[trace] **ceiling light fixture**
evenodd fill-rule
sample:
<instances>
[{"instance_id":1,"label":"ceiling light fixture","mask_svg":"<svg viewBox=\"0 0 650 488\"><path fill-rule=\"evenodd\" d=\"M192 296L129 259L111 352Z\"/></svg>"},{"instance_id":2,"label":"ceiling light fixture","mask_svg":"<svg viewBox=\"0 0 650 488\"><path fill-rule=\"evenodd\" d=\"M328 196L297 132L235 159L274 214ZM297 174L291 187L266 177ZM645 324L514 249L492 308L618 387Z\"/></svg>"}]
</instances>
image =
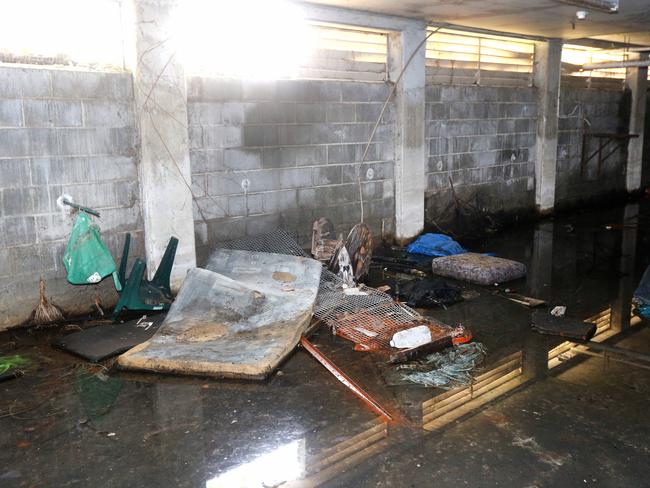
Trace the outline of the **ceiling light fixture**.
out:
<instances>
[{"instance_id":1,"label":"ceiling light fixture","mask_svg":"<svg viewBox=\"0 0 650 488\"><path fill-rule=\"evenodd\" d=\"M576 18L581 21L586 19L588 15L588 11L582 10L578 10L576 13Z\"/></svg>"},{"instance_id":2,"label":"ceiling light fixture","mask_svg":"<svg viewBox=\"0 0 650 488\"><path fill-rule=\"evenodd\" d=\"M612 14L618 13L619 7L619 0L555 0L556 2L581 7L600 12Z\"/></svg>"}]
</instances>

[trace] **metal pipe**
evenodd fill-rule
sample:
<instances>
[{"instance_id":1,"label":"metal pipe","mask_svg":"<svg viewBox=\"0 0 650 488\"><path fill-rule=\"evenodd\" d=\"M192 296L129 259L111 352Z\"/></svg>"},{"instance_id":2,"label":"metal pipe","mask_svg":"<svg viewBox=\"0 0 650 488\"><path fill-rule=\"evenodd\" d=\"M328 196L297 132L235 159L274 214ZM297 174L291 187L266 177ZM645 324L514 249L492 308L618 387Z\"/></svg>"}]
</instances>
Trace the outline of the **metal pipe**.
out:
<instances>
[{"instance_id":1,"label":"metal pipe","mask_svg":"<svg viewBox=\"0 0 650 488\"><path fill-rule=\"evenodd\" d=\"M373 410L388 421L392 421L393 418L384 407L366 392L341 370L315 346L302 335L300 342L301 346L316 359L322 365L338 380L342 383L354 394L362 400Z\"/></svg>"},{"instance_id":2,"label":"metal pipe","mask_svg":"<svg viewBox=\"0 0 650 488\"><path fill-rule=\"evenodd\" d=\"M617 68L640 67L646 67L650 66L650 58L645 60L635 60L615 62L595 63L588 63L581 66L582 70L614 69Z\"/></svg>"}]
</instances>

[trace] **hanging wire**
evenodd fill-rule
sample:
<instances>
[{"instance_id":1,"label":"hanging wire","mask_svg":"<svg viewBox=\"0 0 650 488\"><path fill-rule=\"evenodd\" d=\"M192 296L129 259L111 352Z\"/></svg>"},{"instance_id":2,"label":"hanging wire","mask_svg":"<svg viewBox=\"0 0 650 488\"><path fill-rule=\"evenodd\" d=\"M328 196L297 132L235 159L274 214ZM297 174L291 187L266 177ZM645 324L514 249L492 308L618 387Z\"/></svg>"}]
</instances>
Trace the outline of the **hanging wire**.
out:
<instances>
[{"instance_id":1,"label":"hanging wire","mask_svg":"<svg viewBox=\"0 0 650 488\"><path fill-rule=\"evenodd\" d=\"M394 83L390 92L383 105L378 118L372 130L368 141L365 146L360 163L358 173L358 185L360 202L361 218L361 222L364 223L364 206L361 180L362 168L366 159L370 145L373 140L378 127L382 120L387 107L396 90L398 85L402 78L405 71L415 56L418 52L431 36L438 32L444 26L439 26L428 34L418 45L413 51L404 65Z\"/></svg>"}]
</instances>

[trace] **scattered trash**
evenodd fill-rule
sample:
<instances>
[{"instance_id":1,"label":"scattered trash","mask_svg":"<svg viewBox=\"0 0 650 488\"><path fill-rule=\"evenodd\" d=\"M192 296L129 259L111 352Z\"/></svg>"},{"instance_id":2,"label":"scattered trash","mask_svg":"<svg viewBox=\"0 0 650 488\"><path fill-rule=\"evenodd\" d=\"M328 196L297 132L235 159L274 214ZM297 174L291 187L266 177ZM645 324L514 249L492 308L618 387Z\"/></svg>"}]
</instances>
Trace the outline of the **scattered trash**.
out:
<instances>
[{"instance_id":1,"label":"scattered trash","mask_svg":"<svg viewBox=\"0 0 650 488\"><path fill-rule=\"evenodd\" d=\"M424 278L408 281L400 285L397 295L399 299L405 301L408 306L413 307L433 307L450 305L459 302L463 300L462 291L460 287L448 283L438 278Z\"/></svg>"},{"instance_id":2,"label":"scattered trash","mask_svg":"<svg viewBox=\"0 0 650 488\"><path fill-rule=\"evenodd\" d=\"M471 372L485 359L486 351L481 343L473 342L472 343L462 344L441 352L434 353L411 363L399 365L386 371L385 374L388 384L395 385L414 384L426 387L438 387L444 389L450 389L471 384L472 378Z\"/></svg>"},{"instance_id":3,"label":"scattered trash","mask_svg":"<svg viewBox=\"0 0 650 488\"><path fill-rule=\"evenodd\" d=\"M62 321L64 317L62 310L47 298L45 292L46 286L45 281L41 276L39 283L39 303L33 311L32 314L32 323L36 325L44 325Z\"/></svg>"},{"instance_id":4,"label":"scattered trash","mask_svg":"<svg viewBox=\"0 0 650 488\"><path fill-rule=\"evenodd\" d=\"M369 293L363 291L358 287L347 287L343 289L343 293L346 295L351 296L367 296L368 294Z\"/></svg>"},{"instance_id":5,"label":"scattered trash","mask_svg":"<svg viewBox=\"0 0 650 488\"><path fill-rule=\"evenodd\" d=\"M596 332L597 328L595 323L585 322L575 319L566 318L562 316L557 316L551 315L542 310L535 310L532 316L532 329L540 333L551 335L556 335L567 338L583 341L587 341L591 339Z\"/></svg>"},{"instance_id":6,"label":"scattered trash","mask_svg":"<svg viewBox=\"0 0 650 488\"><path fill-rule=\"evenodd\" d=\"M337 250L342 244L342 239L338 238L335 233L334 227L330 220L324 217L321 217L313 223L312 230L312 238L311 253L314 258L325 263L329 262Z\"/></svg>"},{"instance_id":7,"label":"scattered trash","mask_svg":"<svg viewBox=\"0 0 650 488\"><path fill-rule=\"evenodd\" d=\"M472 340L473 336L470 330L460 325L453 329L451 335L444 336L421 345L408 349L401 350L390 355L389 364L394 364L401 363L412 360L431 353L440 351L454 345L458 345L467 343Z\"/></svg>"},{"instance_id":8,"label":"scattered trash","mask_svg":"<svg viewBox=\"0 0 650 488\"><path fill-rule=\"evenodd\" d=\"M109 323L97 327L93 327L66 335L54 343L55 346L81 357L91 362L96 363L123 353L151 338L164 319L162 314L150 316L148 320L152 325L142 327L141 325L147 322L142 318L122 323Z\"/></svg>"},{"instance_id":9,"label":"scattered trash","mask_svg":"<svg viewBox=\"0 0 650 488\"><path fill-rule=\"evenodd\" d=\"M340 277L344 284L348 287L354 287L355 285L354 276L350 259L348 252L345 246L341 246L335 256L336 264L334 267L338 276Z\"/></svg>"},{"instance_id":10,"label":"scattered trash","mask_svg":"<svg viewBox=\"0 0 650 488\"><path fill-rule=\"evenodd\" d=\"M372 259L372 255L374 246L374 241L372 232L368 226L363 223L359 223L352 228L345 242L345 246L348 251L353 268L354 278L357 281L363 279L368 273Z\"/></svg>"},{"instance_id":11,"label":"scattered trash","mask_svg":"<svg viewBox=\"0 0 650 488\"><path fill-rule=\"evenodd\" d=\"M442 234L427 233L420 236L412 243L407 246L407 252L414 254L421 254L429 256L438 257L447 256L465 253L468 252L449 236Z\"/></svg>"},{"instance_id":12,"label":"scattered trash","mask_svg":"<svg viewBox=\"0 0 650 488\"><path fill-rule=\"evenodd\" d=\"M556 317L562 317L565 315L566 311L566 307L564 306L555 306L550 312L550 314Z\"/></svg>"},{"instance_id":13,"label":"scattered trash","mask_svg":"<svg viewBox=\"0 0 650 488\"><path fill-rule=\"evenodd\" d=\"M545 300L538 299L515 293L511 292L507 289L505 289L506 295L500 295L507 299L530 308L534 308L546 304Z\"/></svg>"},{"instance_id":14,"label":"scattered trash","mask_svg":"<svg viewBox=\"0 0 650 488\"><path fill-rule=\"evenodd\" d=\"M329 327L332 333L353 342L355 350L381 353L388 356L391 351L390 341L395 332L421 325L427 325L431 330L433 340L453 334L454 329L441 323L427 319L406 305L397 302L390 296L374 288L365 285L362 289L367 295L345 294L346 285L341 278L329 270L323 270L314 308L314 316ZM232 249L241 249L257 253L266 252L306 257L305 253L295 240L286 231L277 230L272 233L255 237L248 237L223 243L220 246ZM358 327L377 336L371 337L359 331Z\"/></svg>"},{"instance_id":15,"label":"scattered trash","mask_svg":"<svg viewBox=\"0 0 650 488\"><path fill-rule=\"evenodd\" d=\"M524 277L526 274L526 266L522 263L515 261L482 254L468 253L442 257L432 260L432 270L434 274L457 279L483 285L488 285L510 281Z\"/></svg>"},{"instance_id":16,"label":"scattered trash","mask_svg":"<svg viewBox=\"0 0 650 488\"><path fill-rule=\"evenodd\" d=\"M170 278L179 240L175 237L171 237L158 267L151 282L144 278L146 267L144 260L137 258L134 263L127 279L126 271L129 253L131 236L127 233L125 239L118 277L123 286L120 294L120 298L113 311L113 317L117 317L123 309L134 310L146 310L153 311L168 310L173 301L173 297L170 285Z\"/></svg>"},{"instance_id":17,"label":"scattered trash","mask_svg":"<svg viewBox=\"0 0 650 488\"><path fill-rule=\"evenodd\" d=\"M366 276L370 268L374 243L372 232L366 224L360 223L353 227L343 245L339 247L333 255L329 268L333 272L339 275L345 283L351 286Z\"/></svg>"},{"instance_id":18,"label":"scattered trash","mask_svg":"<svg viewBox=\"0 0 650 488\"><path fill-rule=\"evenodd\" d=\"M391 364L395 364L402 363L416 359L419 357L443 350L453 345L453 341L451 336L446 336L415 347L398 351L391 354L388 363Z\"/></svg>"},{"instance_id":19,"label":"scattered trash","mask_svg":"<svg viewBox=\"0 0 650 488\"><path fill-rule=\"evenodd\" d=\"M146 321L144 320L148 317L144 314L136 323L136 327L144 328L146 332L150 327L154 325L154 322L150 321Z\"/></svg>"},{"instance_id":20,"label":"scattered trash","mask_svg":"<svg viewBox=\"0 0 650 488\"><path fill-rule=\"evenodd\" d=\"M430 342L432 338L431 332L427 326L421 325L408 329L399 331L394 334L390 342L390 345L395 348L401 349L417 347Z\"/></svg>"},{"instance_id":21,"label":"scattered trash","mask_svg":"<svg viewBox=\"0 0 650 488\"><path fill-rule=\"evenodd\" d=\"M354 329L369 337L377 337L378 334L375 332L370 331L361 327L355 327Z\"/></svg>"}]
</instances>

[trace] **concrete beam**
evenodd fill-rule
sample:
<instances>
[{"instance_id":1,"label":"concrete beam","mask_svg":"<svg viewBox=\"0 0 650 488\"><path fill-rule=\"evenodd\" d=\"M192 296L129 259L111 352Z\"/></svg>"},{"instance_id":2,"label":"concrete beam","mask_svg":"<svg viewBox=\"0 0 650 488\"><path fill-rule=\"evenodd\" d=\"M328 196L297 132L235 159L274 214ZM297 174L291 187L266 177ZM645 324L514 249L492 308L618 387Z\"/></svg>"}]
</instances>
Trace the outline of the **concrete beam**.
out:
<instances>
[{"instance_id":1,"label":"concrete beam","mask_svg":"<svg viewBox=\"0 0 650 488\"><path fill-rule=\"evenodd\" d=\"M558 39L552 39L547 42L536 42L535 49L534 82L537 88L538 100L538 112L535 163L535 202L538 213L543 214L553 213L555 198L558 134L558 124L561 64L562 42Z\"/></svg>"},{"instance_id":2,"label":"concrete beam","mask_svg":"<svg viewBox=\"0 0 650 488\"><path fill-rule=\"evenodd\" d=\"M647 80L648 68L645 66L627 68L625 81L626 85L626 90L629 90L631 96L630 119L628 132L632 134L638 134L637 138L629 139L628 146L628 154L626 174L626 188L628 192L633 192L638 191L641 187L643 151L645 124L645 118L647 91ZM636 61L644 61L648 59L648 55L645 53L634 54Z\"/></svg>"},{"instance_id":3,"label":"concrete beam","mask_svg":"<svg viewBox=\"0 0 650 488\"><path fill-rule=\"evenodd\" d=\"M416 28L426 29L427 22L423 20L411 19L399 16L386 15L364 11L319 5L308 3L301 3L306 19L312 21L348 25L359 27L389 31L399 31Z\"/></svg>"},{"instance_id":4,"label":"concrete beam","mask_svg":"<svg viewBox=\"0 0 650 488\"><path fill-rule=\"evenodd\" d=\"M175 236L180 239L172 276L172 288L177 289L183 281L187 271L196 265L190 167L186 84L183 66L170 40L174 38L176 0L134 0L135 42L137 64L134 71L136 115L140 133L140 160L139 169L141 200L144 224L147 268L150 278L156 270L170 237Z\"/></svg>"},{"instance_id":5,"label":"concrete beam","mask_svg":"<svg viewBox=\"0 0 650 488\"><path fill-rule=\"evenodd\" d=\"M388 71L390 80L397 81L402 71L406 66L395 92L396 123L395 146L395 237L401 241L410 239L421 233L424 227L424 197L426 182L425 172L426 166L425 127L425 50L422 42L426 35L426 28L415 22L412 27L388 34Z\"/></svg>"}]
</instances>

